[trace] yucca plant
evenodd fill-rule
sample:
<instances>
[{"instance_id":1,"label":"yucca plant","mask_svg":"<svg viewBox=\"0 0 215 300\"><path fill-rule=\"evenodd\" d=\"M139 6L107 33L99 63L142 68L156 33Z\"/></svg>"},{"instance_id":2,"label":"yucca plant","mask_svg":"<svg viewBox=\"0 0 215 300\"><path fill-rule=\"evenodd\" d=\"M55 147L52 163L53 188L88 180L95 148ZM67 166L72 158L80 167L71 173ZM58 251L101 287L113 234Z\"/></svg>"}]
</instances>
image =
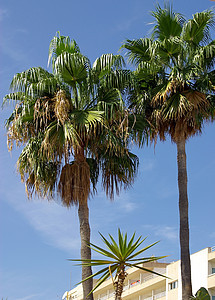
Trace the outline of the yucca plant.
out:
<instances>
[{"instance_id":1,"label":"yucca plant","mask_svg":"<svg viewBox=\"0 0 215 300\"><path fill-rule=\"evenodd\" d=\"M96 276L100 276L96 284L92 290L91 293L103 283L107 279L112 276L115 293L115 300L121 300L123 289L124 282L127 275L126 270L127 267L132 268L134 267L147 272L161 276L166 277L163 275L158 273L144 267L144 264L162 259L167 256L154 257L156 256L144 257L140 257L141 254L159 242L156 242L139 250L138 249L140 245L144 242L146 238L138 237L135 241L135 232L132 236L129 241L127 237L127 233L123 234L119 228L118 231L118 240L115 240L112 235L109 234L110 241L104 237L101 233L99 233L106 247L107 248L102 248L92 243L89 243L89 248L106 257L102 259L70 259L70 261L74 261L81 262L80 266L81 265L94 267L95 266L105 266L105 267L80 282L82 283L87 280Z\"/></svg>"},{"instance_id":2,"label":"yucca plant","mask_svg":"<svg viewBox=\"0 0 215 300\"><path fill-rule=\"evenodd\" d=\"M208 289L206 289L203 287L201 287L196 293L194 297L191 297L191 300L209 300L211 299L209 294L207 290Z\"/></svg>"}]
</instances>

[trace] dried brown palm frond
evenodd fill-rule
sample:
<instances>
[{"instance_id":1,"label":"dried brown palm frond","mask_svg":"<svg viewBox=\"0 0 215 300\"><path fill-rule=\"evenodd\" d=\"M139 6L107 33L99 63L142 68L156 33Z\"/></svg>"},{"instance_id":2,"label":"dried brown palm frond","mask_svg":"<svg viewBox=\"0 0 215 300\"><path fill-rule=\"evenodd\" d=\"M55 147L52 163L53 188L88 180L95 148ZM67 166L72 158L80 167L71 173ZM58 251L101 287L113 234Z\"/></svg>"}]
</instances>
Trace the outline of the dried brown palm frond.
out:
<instances>
[{"instance_id":1,"label":"dried brown palm frond","mask_svg":"<svg viewBox=\"0 0 215 300\"><path fill-rule=\"evenodd\" d=\"M187 114L185 119L183 116L177 119L173 119L171 120L162 118L162 114L159 112L157 112L156 127L156 131L153 132L154 135L151 138L152 142L156 137L158 134L161 140L165 140L168 133L171 137L172 141L176 142L178 139L183 138L187 139L192 136L201 133L201 128L202 124L198 121L198 119L196 115L196 111L192 111L188 113Z\"/></svg>"},{"instance_id":2,"label":"dried brown palm frond","mask_svg":"<svg viewBox=\"0 0 215 300\"><path fill-rule=\"evenodd\" d=\"M64 123L68 117L68 113L71 107L71 105L68 99L67 99L65 91L61 90L59 90L55 96L54 99L55 102L54 111L57 118L63 125Z\"/></svg>"},{"instance_id":3,"label":"dried brown palm frond","mask_svg":"<svg viewBox=\"0 0 215 300\"><path fill-rule=\"evenodd\" d=\"M169 134L174 142L181 138L188 138L193 135L201 133L202 120L202 116L205 115L205 119L207 119L209 103L207 99L205 94L194 90L189 89L180 93L174 93L171 97L167 98L165 102L159 107L155 109L151 117L151 120L154 121L156 129L153 134L152 141L158 133L161 140L165 140L166 135Z\"/></svg>"},{"instance_id":4,"label":"dried brown palm frond","mask_svg":"<svg viewBox=\"0 0 215 300\"><path fill-rule=\"evenodd\" d=\"M51 120L51 116L53 111L53 100L47 97L43 97L36 100L34 107L34 112L35 128L36 132L41 128L43 129L48 126L49 121Z\"/></svg>"},{"instance_id":5,"label":"dried brown palm frond","mask_svg":"<svg viewBox=\"0 0 215 300\"><path fill-rule=\"evenodd\" d=\"M179 79L175 79L170 81L165 85L164 85L162 89L157 93L156 94L152 99L152 103L153 105L157 105L158 103L162 103L161 104L167 100L171 95L176 93L178 91L183 91L183 90L185 86L185 82L183 81L177 80Z\"/></svg>"},{"instance_id":6,"label":"dried brown palm frond","mask_svg":"<svg viewBox=\"0 0 215 300\"><path fill-rule=\"evenodd\" d=\"M120 114L119 116L118 127L116 131L116 134L119 134L120 137L123 137L124 141L127 142L127 136L128 138L130 128L129 123L129 117L130 111L127 109L123 110L125 111L119 112Z\"/></svg>"},{"instance_id":7,"label":"dried brown palm frond","mask_svg":"<svg viewBox=\"0 0 215 300\"><path fill-rule=\"evenodd\" d=\"M58 186L58 192L61 197L63 204L68 207L72 205L78 205L78 203L82 203L86 202L89 196L90 192L90 168L85 159L81 160L76 160L71 164L67 164L63 167L60 178Z\"/></svg>"},{"instance_id":8,"label":"dried brown palm frond","mask_svg":"<svg viewBox=\"0 0 215 300\"><path fill-rule=\"evenodd\" d=\"M34 172L31 172L28 177L29 178L24 178L21 173L21 181L25 183L25 189L28 199L31 199L34 193L39 197L42 197L47 196L48 198L48 192L49 188L48 185L46 186L43 185L39 178L36 177Z\"/></svg>"},{"instance_id":9,"label":"dried brown palm frond","mask_svg":"<svg viewBox=\"0 0 215 300\"><path fill-rule=\"evenodd\" d=\"M22 130L21 132L17 126L16 121L15 119L14 121L8 129L7 134L7 146L9 151L11 151L13 149L14 143L15 141L16 146L19 147L20 145L25 143L28 139L29 135L28 133L29 129L26 125L22 126Z\"/></svg>"},{"instance_id":10,"label":"dried brown palm frond","mask_svg":"<svg viewBox=\"0 0 215 300\"><path fill-rule=\"evenodd\" d=\"M16 147L26 143L28 141L29 137L34 135L34 129L32 124L28 122L24 122L23 119L23 115L18 113L19 107L22 111L22 103L18 105L16 105L14 112L13 118L10 122L8 126L7 137L7 146L9 151L11 151L14 145L14 141L16 143Z\"/></svg>"},{"instance_id":11,"label":"dried brown palm frond","mask_svg":"<svg viewBox=\"0 0 215 300\"><path fill-rule=\"evenodd\" d=\"M193 106L194 109L203 109L208 107L209 105L209 103L207 99L205 94L201 92L189 89L189 90L184 91L183 94Z\"/></svg>"}]
</instances>

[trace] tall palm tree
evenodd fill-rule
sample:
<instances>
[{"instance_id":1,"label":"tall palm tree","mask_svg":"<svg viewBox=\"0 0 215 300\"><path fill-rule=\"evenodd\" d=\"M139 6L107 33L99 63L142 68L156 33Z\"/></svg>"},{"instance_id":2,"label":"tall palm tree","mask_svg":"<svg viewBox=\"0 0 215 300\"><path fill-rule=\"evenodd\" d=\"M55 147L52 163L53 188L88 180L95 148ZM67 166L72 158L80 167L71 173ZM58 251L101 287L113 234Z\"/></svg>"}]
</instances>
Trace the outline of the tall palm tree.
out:
<instances>
[{"instance_id":1,"label":"tall palm tree","mask_svg":"<svg viewBox=\"0 0 215 300\"><path fill-rule=\"evenodd\" d=\"M170 5L166 5L163 9L158 5L152 15L156 21L151 38L143 38L136 40L127 40L123 46L127 51L129 61L137 66L135 73L139 81L139 88L134 91L130 98L136 109L137 114L145 117L150 127L151 138L156 141L158 136L164 141L168 134L177 147L178 180L179 196L180 228L181 265L182 287L182 300L189 300L192 294L189 240L188 206L187 185L187 174L185 144L188 139L193 136L200 133L204 123L209 120L214 120L215 112L215 72L214 68L215 54L215 41L210 39L210 30L215 24L214 13L210 10L195 14L192 18L186 21L181 14L173 12Z\"/></svg>"},{"instance_id":2,"label":"tall palm tree","mask_svg":"<svg viewBox=\"0 0 215 300\"><path fill-rule=\"evenodd\" d=\"M25 145L18 160L18 170L21 175L21 179L25 182L27 194L30 198L34 193L41 197L53 198L58 197L65 206L77 205L80 224L81 248L81 258L86 259L91 259L91 250L87 245L90 241L89 211L87 202L90 195L95 192L99 174L101 173L103 186L108 196L113 197L114 189L118 193L121 186L127 187L132 181L136 172L138 163L137 157L128 151L125 139L127 128L122 124L125 117L121 91L125 89L131 80L130 72L123 70L123 60L121 56L109 54L103 55L91 66L89 59L82 54L76 42L67 37L57 34L50 43L49 58L49 63L52 63L53 74L39 67L30 69L14 76L11 85L12 92L5 96L5 101L14 100L16 107L6 123L8 134L8 146L11 151L14 141L19 145ZM83 286L84 299L93 299L93 295L87 296L92 289L92 279L85 282ZM90 267L82 267L82 280L92 275Z\"/></svg>"}]
</instances>

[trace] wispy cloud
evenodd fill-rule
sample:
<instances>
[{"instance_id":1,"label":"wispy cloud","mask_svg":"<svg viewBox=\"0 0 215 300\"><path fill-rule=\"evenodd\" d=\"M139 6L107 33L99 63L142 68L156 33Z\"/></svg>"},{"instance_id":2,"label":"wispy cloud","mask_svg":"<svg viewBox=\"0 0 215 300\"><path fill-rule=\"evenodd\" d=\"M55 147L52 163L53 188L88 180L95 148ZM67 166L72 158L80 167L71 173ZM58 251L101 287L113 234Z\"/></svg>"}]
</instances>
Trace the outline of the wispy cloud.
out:
<instances>
[{"instance_id":1,"label":"wispy cloud","mask_svg":"<svg viewBox=\"0 0 215 300\"><path fill-rule=\"evenodd\" d=\"M9 58L16 62L23 62L27 61L26 57L26 53L20 50L22 49L15 48L11 41L7 38L5 38L3 37L1 41L1 46L3 54Z\"/></svg>"},{"instance_id":2,"label":"wispy cloud","mask_svg":"<svg viewBox=\"0 0 215 300\"><path fill-rule=\"evenodd\" d=\"M16 28L12 31L8 31L6 35L2 34L1 39L1 43L0 47L3 54L7 59L9 59L15 63L18 63L25 64L29 62L29 58L26 52L24 52L20 43L20 41L24 39L28 39L28 33L29 33L28 29L20 27L21 28ZM0 11L0 21L7 13L7 11ZM16 47L13 46L16 45Z\"/></svg>"},{"instance_id":3,"label":"wispy cloud","mask_svg":"<svg viewBox=\"0 0 215 300\"><path fill-rule=\"evenodd\" d=\"M155 167L155 159L143 159L142 168L141 168L144 172L146 171L150 171L154 169Z\"/></svg>"},{"instance_id":4,"label":"wispy cloud","mask_svg":"<svg viewBox=\"0 0 215 300\"><path fill-rule=\"evenodd\" d=\"M30 223L34 228L45 236L48 240L49 244L61 249L65 250L71 253L71 250L78 250L80 245L79 244L79 231L76 213L75 209L68 210L64 207L62 207L57 204L53 202L47 203L42 203L34 202L32 206L32 203L30 208L25 209L25 215Z\"/></svg>"},{"instance_id":5,"label":"wispy cloud","mask_svg":"<svg viewBox=\"0 0 215 300\"><path fill-rule=\"evenodd\" d=\"M26 296L24 297L14 299L16 300L28 300L39 296L42 294L33 294L31 295Z\"/></svg>"},{"instance_id":6,"label":"wispy cloud","mask_svg":"<svg viewBox=\"0 0 215 300\"><path fill-rule=\"evenodd\" d=\"M178 232L176 227L166 226L161 226L163 227L158 227L157 229L156 236L160 237L158 236L164 237L164 238L172 241L176 241L178 237Z\"/></svg>"},{"instance_id":7,"label":"wispy cloud","mask_svg":"<svg viewBox=\"0 0 215 300\"><path fill-rule=\"evenodd\" d=\"M137 205L134 201L131 200L132 198L131 194L126 193L126 191L121 191L120 195L116 197L116 202L118 202L118 207L121 212L122 213L126 213L126 214L131 212L137 209L138 206Z\"/></svg>"},{"instance_id":8,"label":"wispy cloud","mask_svg":"<svg viewBox=\"0 0 215 300\"><path fill-rule=\"evenodd\" d=\"M123 207L127 213L135 210L137 207L136 203L130 201L130 202L125 203L122 205Z\"/></svg>"},{"instance_id":9,"label":"wispy cloud","mask_svg":"<svg viewBox=\"0 0 215 300\"><path fill-rule=\"evenodd\" d=\"M48 202L44 200L43 201L37 200L33 200L27 203L26 199L23 199L23 191L18 189L12 192L8 191L4 198L5 198L10 205L25 216L29 223L43 238L46 243L70 253L73 251L79 251L80 246L79 229L78 221L77 216L77 212L75 208L68 209L59 205L53 201Z\"/></svg>"},{"instance_id":10,"label":"wispy cloud","mask_svg":"<svg viewBox=\"0 0 215 300\"><path fill-rule=\"evenodd\" d=\"M121 31L126 31L131 28L133 24L137 21L138 21L139 17L135 16L134 16L129 19L125 19L127 20L121 23L116 26L116 30Z\"/></svg>"},{"instance_id":11,"label":"wispy cloud","mask_svg":"<svg viewBox=\"0 0 215 300\"><path fill-rule=\"evenodd\" d=\"M178 236L178 232L176 227L174 227L166 225L143 225L143 228L148 230L161 240L168 240L174 242L177 240Z\"/></svg>"}]
</instances>

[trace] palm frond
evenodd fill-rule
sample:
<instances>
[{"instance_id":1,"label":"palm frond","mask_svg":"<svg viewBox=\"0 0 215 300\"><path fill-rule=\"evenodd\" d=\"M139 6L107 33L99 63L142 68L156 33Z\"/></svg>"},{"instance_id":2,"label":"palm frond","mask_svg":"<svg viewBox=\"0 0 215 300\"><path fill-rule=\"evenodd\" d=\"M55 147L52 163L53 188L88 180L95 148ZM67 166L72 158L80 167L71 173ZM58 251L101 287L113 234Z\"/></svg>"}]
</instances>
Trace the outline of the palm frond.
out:
<instances>
[{"instance_id":1,"label":"palm frond","mask_svg":"<svg viewBox=\"0 0 215 300\"><path fill-rule=\"evenodd\" d=\"M162 9L159 4L156 6L156 10L151 12L152 16L154 17L156 21L156 25L154 27L152 36L157 38L162 41L167 38L175 37L180 36L180 35L182 31L182 26L184 22L184 18L181 14L173 12L171 5L168 3L166 3L164 9Z\"/></svg>"},{"instance_id":2,"label":"palm frond","mask_svg":"<svg viewBox=\"0 0 215 300\"><path fill-rule=\"evenodd\" d=\"M86 80L87 76L88 69L90 68L90 63L88 59L86 57L79 53L71 53L65 52L58 56L57 57L55 63L55 72L56 74L61 76L66 84L73 86L77 83L81 83L82 81Z\"/></svg>"},{"instance_id":3,"label":"palm frond","mask_svg":"<svg viewBox=\"0 0 215 300\"><path fill-rule=\"evenodd\" d=\"M57 58L57 57L66 52L69 53L80 53L80 50L78 45L74 39L71 39L67 36L61 36L59 30L56 34L56 36L51 40L49 48L49 51L48 66L52 60L52 66L54 71L55 62Z\"/></svg>"},{"instance_id":4,"label":"palm frond","mask_svg":"<svg viewBox=\"0 0 215 300\"><path fill-rule=\"evenodd\" d=\"M205 44L210 40L210 30L215 24L215 18L214 14L212 10L207 10L202 12L194 14L192 19L188 20L184 25L182 35L183 39L187 42L192 44L196 46L200 44L200 43Z\"/></svg>"},{"instance_id":5,"label":"palm frond","mask_svg":"<svg viewBox=\"0 0 215 300\"><path fill-rule=\"evenodd\" d=\"M148 38L140 38L142 39L132 40L127 39L125 43L122 45L120 49L124 49L128 50L125 54L128 59L129 62L137 65L141 63L143 61L150 61L153 56L153 40Z\"/></svg>"},{"instance_id":6,"label":"palm frond","mask_svg":"<svg viewBox=\"0 0 215 300\"><path fill-rule=\"evenodd\" d=\"M97 72L99 73L99 77L101 78L107 71L116 70L118 70L125 66L125 62L122 56L120 55L107 54L103 54L103 55L96 59L93 65L92 69Z\"/></svg>"},{"instance_id":7,"label":"palm frond","mask_svg":"<svg viewBox=\"0 0 215 300\"><path fill-rule=\"evenodd\" d=\"M70 259L71 261L80 262L85 266L101 266L108 265L80 282L82 283L90 278L100 275L96 285L90 293L91 293L107 279L114 274L114 288L117 289L117 282L119 277L125 279L126 275L125 271L125 267L137 268L150 273L167 278L167 277L145 267L144 264L166 257L167 256L157 257L152 256L143 258L136 257L156 244L157 242L150 245L138 251L136 251L145 239L140 236L135 242L135 232L132 236L128 241L127 233L123 234L123 232L118 228L118 237L116 241L110 233L109 235L110 241L107 239L100 233L101 238L105 245L108 250L102 248L91 243L89 243L89 247L99 253L106 257L108 259Z\"/></svg>"},{"instance_id":8,"label":"palm frond","mask_svg":"<svg viewBox=\"0 0 215 300\"><path fill-rule=\"evenodd\" d=\"M42 140L42 136L40 137L31 138L22 151L17 162L17 167L19 172L21 176L21 180L25 183L26 187L26 191L29 198L31 198L34 192L40 197L52 197L55 188L56 182L56 178L58 177L59 165L51 160L48 159L41 150Z\"/></svg>"}]
</instances>

